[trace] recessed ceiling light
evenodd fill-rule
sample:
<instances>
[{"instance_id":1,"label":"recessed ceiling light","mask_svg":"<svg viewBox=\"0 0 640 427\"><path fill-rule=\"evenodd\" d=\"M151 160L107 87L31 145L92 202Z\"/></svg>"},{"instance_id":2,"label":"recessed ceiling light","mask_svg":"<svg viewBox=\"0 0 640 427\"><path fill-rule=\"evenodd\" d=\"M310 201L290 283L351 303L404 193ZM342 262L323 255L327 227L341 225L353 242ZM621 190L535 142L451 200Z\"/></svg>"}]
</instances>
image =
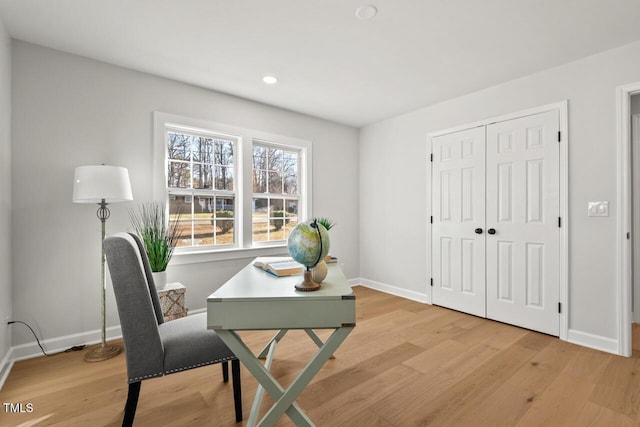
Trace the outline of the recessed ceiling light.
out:
<instances>
[{"instance_id":1,"label":"recessed ceiling light","mask_svg":"<svg viewBox=\"0 0 640 427\"><path fill-rule=\"evenodd\" d=\"M356 17L361 20L367 20L372 18L376 16L377 12L377 8L375 6L371 5L363 5L359 7L358 7L355 12Z\"/></svg>"},{"instance_id":2,"label":"recessed ceiling light","mask_svg":"<svg viewBox=\"0 0 640 427\"><path fill-rule=\"evenodd\" d=\"M274 76L270 75L264 75L262 79L265 84L272 85L276 84L278 82L278 78Z\"/></svg>"}]
</instances>

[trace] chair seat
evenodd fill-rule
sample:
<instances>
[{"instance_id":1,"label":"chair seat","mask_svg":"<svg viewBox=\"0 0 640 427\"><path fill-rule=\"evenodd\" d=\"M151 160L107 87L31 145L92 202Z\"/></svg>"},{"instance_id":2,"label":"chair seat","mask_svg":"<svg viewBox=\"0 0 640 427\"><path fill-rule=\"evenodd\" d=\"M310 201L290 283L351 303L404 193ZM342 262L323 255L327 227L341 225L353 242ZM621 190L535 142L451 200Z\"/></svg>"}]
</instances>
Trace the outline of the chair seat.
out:
<instances>
[{"instance_id":1,"label":"chair seat","mask_svg":"<svg viewBox=\"0 0 640 427\"><path fill-rule=\"evenodd\" d=\"M234 359L235 355L226 346L213 330L207 330L206 319L206 313L200 313L160 324L158 328L164 349L164 373L169 374L185 370Z\"/></svg>"}]
</instances>

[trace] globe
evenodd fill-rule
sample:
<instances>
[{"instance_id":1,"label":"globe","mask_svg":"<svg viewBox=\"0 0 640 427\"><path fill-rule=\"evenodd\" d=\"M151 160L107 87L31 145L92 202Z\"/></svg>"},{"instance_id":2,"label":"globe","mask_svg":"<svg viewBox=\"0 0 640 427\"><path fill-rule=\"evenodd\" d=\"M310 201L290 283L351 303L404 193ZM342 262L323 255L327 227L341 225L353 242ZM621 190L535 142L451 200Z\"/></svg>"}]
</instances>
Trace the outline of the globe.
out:
<instances>
[{"instance_id":1,"label":"globe","mask_svg":"<svg viewBox=\"0 0 640 427\"><path fill-rule=\"evenodd\" d=\"M309 269L312 268L328 254L330 244L329 235L325 227L315 221L307 221L297 224L291 231L288 238L288 250L291 257L297 262L305 266Z\"/></svg>"}]
</instances>

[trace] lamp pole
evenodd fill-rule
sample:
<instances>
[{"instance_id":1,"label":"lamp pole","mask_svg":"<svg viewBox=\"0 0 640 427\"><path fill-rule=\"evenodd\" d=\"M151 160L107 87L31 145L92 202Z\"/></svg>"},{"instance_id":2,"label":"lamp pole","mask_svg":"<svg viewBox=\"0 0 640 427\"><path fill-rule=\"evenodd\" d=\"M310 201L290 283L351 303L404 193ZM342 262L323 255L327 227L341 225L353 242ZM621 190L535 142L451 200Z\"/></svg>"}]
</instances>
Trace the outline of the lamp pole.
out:
<instances>
[{"instance_id":1,"label":"lamp pole","mask_svg":"<svg viewBox=\"0 0 640 427\"><path fill-rule=\"evenodd\" d=\"M103 244L106 234L106 221L110 216L110 211L107 206L106 200L102 199L96 213L98 218L101 222L101 238L100 242L101 250L101 334L101 343L100 347L95 347L86 353L84 357L85 361L90 362L96 362L106 360L115 356L121 352L121 346L113 344L106 345L106 293L105 270L105 257Z\"/></svg>"}]
</instances>

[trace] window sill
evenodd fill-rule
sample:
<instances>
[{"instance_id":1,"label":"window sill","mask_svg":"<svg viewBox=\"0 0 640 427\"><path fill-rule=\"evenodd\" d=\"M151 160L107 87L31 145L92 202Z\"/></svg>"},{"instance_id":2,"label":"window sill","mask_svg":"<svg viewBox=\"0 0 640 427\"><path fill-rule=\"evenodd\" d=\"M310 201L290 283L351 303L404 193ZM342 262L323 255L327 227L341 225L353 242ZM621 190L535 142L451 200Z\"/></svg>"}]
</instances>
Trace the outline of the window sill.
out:
<instances>
[{"instance_id":1,"label":"window sill","mask_svg":"<svg viewBox=\"0 0 640 427\"><path fill-rule=\"evenodd\" d=\"M174 252L171 260L170 265L181 265L199 263L224 261L227 260L254 258L260 256L289 256L286 244L278 246L274 246L254 248L244 248L242 249L236 248L225 250L212 251Z\"/></svg>"}]
</instances>

